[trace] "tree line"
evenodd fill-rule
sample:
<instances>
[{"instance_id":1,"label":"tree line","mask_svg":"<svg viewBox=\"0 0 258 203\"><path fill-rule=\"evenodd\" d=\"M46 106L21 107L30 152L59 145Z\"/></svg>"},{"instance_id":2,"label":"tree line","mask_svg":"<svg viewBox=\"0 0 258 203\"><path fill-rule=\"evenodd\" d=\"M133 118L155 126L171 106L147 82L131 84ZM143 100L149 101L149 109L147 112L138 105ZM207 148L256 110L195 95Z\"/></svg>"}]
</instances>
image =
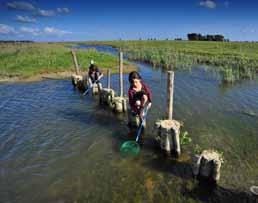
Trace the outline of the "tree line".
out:
<instances>
[{"instance_id":1,"label":"tree line","mask_svg":"<svg viewBox=\"0 0 258 203\"><path fill-rule=\"evenodd\" d=\"M0 40L0 43L32 43L35 41L25 40Z\"/></svg>"},{"instance_id":2,"label":"tree line","mask_svg":"<svg viewBox=\"0 0 258 203\"><path fill-rule=\"evenodd\" d=\"M195 33L190 33L187 35L188 39L188 40L193 41L229 41L229 40L224 38L224 36L219 34L213 35L207 34L209 35L203 35Z\"/></svg>"}]
</instances>

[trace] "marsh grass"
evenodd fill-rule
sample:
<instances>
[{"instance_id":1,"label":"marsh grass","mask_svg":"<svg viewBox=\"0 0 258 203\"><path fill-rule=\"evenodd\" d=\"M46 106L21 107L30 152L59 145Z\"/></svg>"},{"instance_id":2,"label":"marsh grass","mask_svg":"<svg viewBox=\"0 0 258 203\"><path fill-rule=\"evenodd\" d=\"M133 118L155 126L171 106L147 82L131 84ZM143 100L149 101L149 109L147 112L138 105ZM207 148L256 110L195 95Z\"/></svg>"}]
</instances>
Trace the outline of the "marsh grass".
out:
<instances>
[{"instance_id":1,"label":"marsh grass","mask_svg":"<svg viewBox=\"0 0 258 203\"><path fill-rule=\"evenodd\" d=\"M106 42L90 42L93 44L100 44L109 45L122 48L127 55L129 59L143 61L151 64L154 66L160 66L167 69L175 68L176 69L188 68L194 65L202 64L213 66L221 74L222 82L233 82L245 78L252 79L256 74L258 70L258 43L244 42L214 42L180 41L110 41Z\"/></svg>"},{"instance_id":2,"label":"marsh grass","mask_svg":"<svg viewBox=\"0 0 258 203\"><path fill-rule=\"evenodd\" d=\"M69 43L20 43L13 44L9 43L1 44L0 42L0 78L7 77L13 77L26 78L40 74L49 73L56 73L64 71L74 71L74 68L71 54L69 46ZM110 68L113 74L118 71L118 59L119 58L107 53L103 53L99 52L94 49L88 50L77 50L77 54L78 62L83 70L87 70L90 60L93 59L100 68L103 69ZM125 65L130 66L126 62Z\"/></svg>"}]
</instances>

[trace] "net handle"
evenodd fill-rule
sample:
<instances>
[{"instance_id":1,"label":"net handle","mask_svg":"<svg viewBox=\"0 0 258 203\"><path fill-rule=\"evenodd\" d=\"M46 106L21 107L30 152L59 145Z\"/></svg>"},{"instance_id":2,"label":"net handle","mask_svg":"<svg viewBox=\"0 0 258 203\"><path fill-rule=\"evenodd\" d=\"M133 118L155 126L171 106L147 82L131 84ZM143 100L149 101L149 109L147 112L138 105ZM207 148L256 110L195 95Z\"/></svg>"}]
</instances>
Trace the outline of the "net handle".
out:
<instances>
[{"instance_id":1,"label":"net handle","mask_svg":"<svg viewBox=\"0 0 258 203\"><path fill-rule=\"evenodd\" d=\"M141 134L141 131L145 122L148 110L147 106L147 104L143 110L144 114L144 115L141 121L141 123L137 131L136 141L137 143L139 139Z\"/></svg>"}]
</instances>

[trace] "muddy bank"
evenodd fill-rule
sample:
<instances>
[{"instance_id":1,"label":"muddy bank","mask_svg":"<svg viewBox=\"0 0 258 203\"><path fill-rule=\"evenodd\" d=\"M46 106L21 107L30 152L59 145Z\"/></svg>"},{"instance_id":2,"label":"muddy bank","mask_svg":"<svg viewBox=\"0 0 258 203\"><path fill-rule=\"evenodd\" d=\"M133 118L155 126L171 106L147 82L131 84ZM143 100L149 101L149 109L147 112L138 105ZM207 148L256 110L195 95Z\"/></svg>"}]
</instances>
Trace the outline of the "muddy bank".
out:
<instances>
[{"instance_id":1,"label":"muddy bank","mask_svg":"<svg viewBox=\"0 0 258 203\"><path fill-rule=\"evenodd\" d=\"M21 77L16 76L12 77L1 77L0 79L0 83L8 83L25 82L31 82L40 81L46 79L63 79L68 78L75 72L69 71L65 71L61 72L51 73L46 73L38 74L34 76L25 78L21 76Z\"/></svg>"},{"instance_id":2,"label":"muddy bank","mask_svg":"<svg viewBox=\"0 0 258 203\"><path fill-rule=\"evenodd\" d=\"M17 76L5 77L1 77L0 75L0 83L8 83L27 82L32 82L41 81L47 79L53 79L57 80L66 79L71 77L71 75L75 73L75 71L69 70L67 71L56 72L48 73L42 73L29 77ZM130 65L124 65L124 73L128 73L132 71L137 71L138 69L138 67L132 64L128 64ZM111 69L111 74L115 74L118 73L118 66L116 69L112 68ZM106 74L106 68L102 68L101 71L102 71L105 76ZM87 72L88 71L83 71L82 73L84 76Z\"/></svg>"}]
</instances>

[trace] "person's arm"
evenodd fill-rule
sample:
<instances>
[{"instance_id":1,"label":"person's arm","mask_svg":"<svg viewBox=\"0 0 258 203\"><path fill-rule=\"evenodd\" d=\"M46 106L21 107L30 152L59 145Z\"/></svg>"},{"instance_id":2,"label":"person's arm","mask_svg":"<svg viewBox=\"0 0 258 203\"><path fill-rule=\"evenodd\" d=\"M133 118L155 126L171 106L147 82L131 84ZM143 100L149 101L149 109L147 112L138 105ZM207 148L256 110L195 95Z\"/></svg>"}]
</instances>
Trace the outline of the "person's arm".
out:
<instances>
[{"instance_id":1,"label":"person's arm","mask_svg":"<svg viewBox=\"0 0 258 203\"><path fill-rule=\"evenodd\" d=\"M142 100L142 110L146 105L150 104L148 108L150 108L152 99L152 94L148 86L143 83L142 83L144 91L143 97Z\"/></svg>"},{"instance_id":2,"label":"person's arm","mask_svg":"<svg viewBox=\"0 0 258 203\"><path fill-rule=\"evenodd\" d=\"M144 115L144 110L145 108L150 109L152 104L151 101L152 103L152 93L149 87L143 83L143 85L142 83L145 94L143 96L143 101L140 115L141 117L142 119Z\"/></svg>"},{"instance_id":3,"label":"person's arm","mask_svg":"<svg viewBox=\"0 0 258 203\"><path fill-rule=\"evenodd\" d=\"M130 87L128 91L129 104L131 108L132 111L136 113L138 113L138 111L137 107L133 98L134 97L134 93L132 89Z\"/></svg>"},{"instance_id":4,"label":"person's arm","mask_svg":"<svg viewBox=\"0 0 258 203\"><path fill-rule=\"evenodd\" d=\"M94 73L90 68L88 72L88 77L92 80L94 80Z\"/></svg>"},{"instance_id":5,"label":"person's arm","mask_svg":"<svg viewBox=\"0 0 258 203\"><path fill-rule=\"evenodd\" d=\"M103 74L101 72L99 76L98 75L98 80L100 80L103 76Z\"/></svg>"},{"instance_id":6,"label":"person's arm","mask_svg":"<svg viewBox=\"0 0 258 203\"><path fill-rule=\"evenodd\" d=\"M153 102L152 101L152 93L149 87L145 84L143 84L147 98L149 103Z\"/></svg>"},{"instance_id":7,"label":"person's arm","mask_svg":"<svg viewBox=\"0 0 258 203\"><path fill-rule=\"evenodd\" d=\"M129 88L128 92L129 104L131 108L132 108L134 104L133 103L133 94L131 89Z\"/></svg>"},{"instance_id":8,"label":"person's arm","mask_svg":"<svg viewBox=\"0 0 258 203\"><path fill-rule=\"evenodd\" d=\"M103 76L102 72L99 70L99 68L96 69L97 80L100 80Z\"/></svg>"}]
</instances>

